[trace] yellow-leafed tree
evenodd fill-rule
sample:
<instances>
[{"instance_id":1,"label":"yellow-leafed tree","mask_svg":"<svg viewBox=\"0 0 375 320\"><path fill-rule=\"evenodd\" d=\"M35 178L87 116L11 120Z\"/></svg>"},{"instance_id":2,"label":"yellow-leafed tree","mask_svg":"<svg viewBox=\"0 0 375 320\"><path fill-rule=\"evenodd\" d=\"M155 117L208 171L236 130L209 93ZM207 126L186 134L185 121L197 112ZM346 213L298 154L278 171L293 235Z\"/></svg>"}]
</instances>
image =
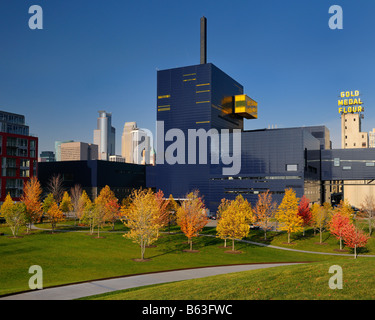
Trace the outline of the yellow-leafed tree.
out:
<instances>
[{"instance_id":1,"label":"yellow-leafed tree","mask_svg":"<svg viewBox=\"0 0 375 320\"><path fill-rule=\"evenodd\" d=\"M291 233L299 232L303 230L303 220L298 214L298 199L294 190L290 188L285 189L285 194L282 201L279 206L276 212L276 218L280 225L279 226L280 230L286 231L288 235L288 243L290 243L290 237Z\"/></svg>"},{"instance_id":2,"label":"yellow-leafed tree","mask_svg":"<svg viewBox=\"0 0 375 320\"><path fill-rule=\"evenodd\" d=\"M245 199L244 199L242 195L238 195L235 200L230 201L229 206L228 203L222 202L223 206L220 219L218 220L217 229L216 227L218 236L222 239L232 239L232 251L235 251L234 243L235 239L241 239L245 237L249 234L250 230L250 225L253 221L253 214L250 203Z\"/></svg>"},{"instance_id":3,"label":"yellow-leafed tree","mask_svg":"<svg viewBox=\"0 0 375 320\"><path fill-rule=\"evenodd\" d=\"M132 240L140 246L141 250L141 260L144 260L145 248L157 240L158 230L159 226L156 222L158 215L158 205L154 194L151 189L141 189L139 190L134 190L130 198L130 203L126 206L121 207L122 217L123 224L131 230L123 236Z\"/></svg>"},{"instance_id":4,"label":"yellow-leafed tree","mask_svg":"<svg viewBox=\"0 0 375 320\"><path fill-rule=\"evenodd\" d=\"M18 234L19 228L25 223L26 219L26 214L25 216L26 208L26 207L24 203L20 202L17 203L13 202L12 198L11 197L9 193L6 197L4 202L1 207L1 214L5 219L7 224L11 230L14 238L16 238Z\"/></svg>"}]
</instances>

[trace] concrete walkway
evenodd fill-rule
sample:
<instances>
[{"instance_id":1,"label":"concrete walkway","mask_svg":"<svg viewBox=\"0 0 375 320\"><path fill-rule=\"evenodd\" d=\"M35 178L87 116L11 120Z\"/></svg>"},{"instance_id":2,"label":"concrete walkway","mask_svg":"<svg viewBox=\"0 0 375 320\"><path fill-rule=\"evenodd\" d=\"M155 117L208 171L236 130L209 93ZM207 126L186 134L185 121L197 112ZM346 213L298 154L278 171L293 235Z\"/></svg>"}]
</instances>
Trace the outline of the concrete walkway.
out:
<instances>
[{"instance_id":1,"label":"concrete walkway","mask_svg":"<svg viewBox=\"0 0 375 320\"><path fill-rule=\"evenodd\" d=\"M38 290L17 294L0 298L0 300L71 300L109 292L143 286L163 283L177 281L194 279L236 272L281 266L299 264L301 263L270 263L268 264L251 264L213 267L209 267L170 271L130 276L105 280L101 280L63 286Z\"/></svg>"}]
</instances>

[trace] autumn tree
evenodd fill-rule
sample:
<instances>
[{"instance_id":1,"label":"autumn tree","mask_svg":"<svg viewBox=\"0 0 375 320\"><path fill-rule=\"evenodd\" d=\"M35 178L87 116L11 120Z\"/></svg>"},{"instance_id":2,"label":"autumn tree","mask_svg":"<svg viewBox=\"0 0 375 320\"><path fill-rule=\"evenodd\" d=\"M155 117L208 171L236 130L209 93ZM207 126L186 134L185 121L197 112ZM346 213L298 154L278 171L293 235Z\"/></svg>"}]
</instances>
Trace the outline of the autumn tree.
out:
<instances>
[{"instance_id":1,"label":"autumn tree","mask_svg":"<svg viewBox=\"0 0 375 320\"><path fill-rule=\"evenodd\" d=\"M162 190L160 190L156 193L155 194L155 198L158 211L157 218L156 216L155 223L159 226L158 230L159 230L167 225L169 221L169 213L170 213L168 209L168 200L164 199L164 194Z\"/></svg>"},{"instance_id":2,"label":"autumn tree","mask_svg":"<svg viewBox=\"0 0 375 320\"><path fill-rule=\"evenodd\" d=\"M340 250L342 250L343 231L347 225L351 223L349 218L345 213L344 215L337 211L337 212L334 213L329 222L329 229L330 233L334 235L340 242Z\"/></svg>"},{"instance_id":3,"label":"autumn tree","mask_svg":"<svg viewBox=\"0 0 375 320\"><path fill-rule=\"evenodd\" d=\"M345 200L341 200L340 202L334 210L331 209L333 208L330 208L332 213L335 212L339 212L343 215L344 215L348 216L351 221L353 220L354 212L354 211L347 199L343 199ZM324 203L328 206L326 207L329 208L331 206L327 203Z\"/></svg>"},{"instance_id":4,"label":"autumn tree","mask_svg":"<svg viewBox=\"0 0 375 320\"><path fill-rule=\"evenodd\" d=\"M303 195L300 201L298 208L298 214L303 220L303 235L305 235L305 228L310 225L311 219L312 219L312 215L310 209L310 200L304 195Z\"/></svg>"},{"instance_id":5,"label":"autumn tree","mask_svg":"<svg viewBox=\"0 0 375 320\"><path fill-rule=\"evenodd\" d=\"M235 251L234 242L237 239L242 239L248 235L250 231L250 225L253 221L253 214L250 203L245 199L244 199L242 195L238 195L235 200L230 201L230 203L222 213L216 229L219 237L223 239L227 238L232 240L232 251Z\"/></svg>"},{"instance_id":6,"label":"autumn tree","mask_svg":"<svg viewBox=\"0 0 375 320\"><path fill-rule=\"evenodd\" d=\"M42 207L44 213L47 213L50 208L55 201L55 200L52 193L49 193L45 199L43 200Z\"/></svg>"},{"instance_id":7,"label":"autumn tree","mask_svg":"<svg viewBox=\"0 0 375 320\"><path fill-rule=\"evenodd\" d=\"M54 201L49 208L47 212L47 216L51 224L52 228L52 233L54 233L54 231L56 228L57 223L62 221L64 220L64 216L63 213L59 207L59 205Z\"/></svg>"},{"instance_id":8,"label":"autumn tree","mask_svg":"<svg viewBox=\"0 0 375 320\"><path fill-rule=\"evenodd\" d=\"M60 208L62 212L66 214L67 213L72 211L73 207L71 198L68 193L69 192L65 191L62 198L60 205Z\"/></svg>"},{"instance_id":9,"label":"autumn tree","mask_svg":"<svg viewBox=\"0 0 375 320\"><path fill-rule=\"evenodd\" d=\"M288 235L288 243L290 243L290 237L291 233L299 232L303 230L303 220L298 214L298 199L294 190L290 188L285 190L285 194L282 201L279 206L276 212L276 218L280 225L280 230L286 231Z\"/></svg>"},{"instance_id":10,"label":"autumn tree","mask_svg":"<svg viewBox=\"0 0 375 320\"><path fill-rule=\"evenodd\" d=\"M102 204L94 203L92 206L92 231L96 226L97 228L97 237L99 240L100 236L100 230L105 224L105 218L107 213L106 210L106 205L103 206Z\"/></svg>"},{"instance_id":11,"label":"autumn tree","mask_svg":"<svg viewBox=\"0 0 375 320\"><path fill-rule=\"evenodd\" d=\"M168 212L168 231L170 234L170 226L176 223L176 214L179 206L177 202L175 200L172 194L171 193L167 201L167 208L166 208Z\"/></svg>"},{"instance_id":12,"label":"autumn tree","mask_svg":"<svg viewBox=\"0 0 375 320\"><path fill-rule=\"evenodd\" d=\"M144 260L145 248L157 240L158 226L155 222L158 214L158 210L155 196L151 189L141 189L139 190L134 190L130 198L130 203L126 206L122 206L121 209L124 225L131 230L127 233L123 236L130 239L141 247L141 260Z\"/></svg>"},{"instance_id":13,"label":"autumn tree","mask_svg":"<svg viewBox=\"0 0 375 320\"><path fill-rule=\"evenodd\" d=\"M71 202L72 206L72 211L74 214L74 216L75 224L78 217L78 215L77 213L79 209L79 200L82 194L82 188L80 185L76 184L75 186L70 189Z\"/></svg>"},{"instance_id":14,"label":"autumn tree","mask_svg":"<svg viewBox=\"0 0 375 320\"><path fill-rule=\"evenodd\" d=\"M95 199L95 203L97 207L96 210L97 210L96 215L97 219L101 218L103 221L96 220L101 226L106 220L110 220L112 226L112 230L114 230L114 226L119 216L119 207L118 200L115 196L114 192L110 188L107 184L105 187L100 190L99 196Z\"/></svg>"},{"instance_id":15,"label":"autumn tree","mask_svg":"<svg viewBox=\"0 0 375 320\"><path fill-rule=\"evenodd\" d=\"M0 209L2 215L5 219L7 224L10 228L14 238L16 238L18 234L19 229L24 223L25 225L26 217L26 207L24 203L22 202L14 203L9 193L6 197L4 202Z\"/></svg>"},{"instance_id":16,"label":"autumn tree","mask_svg":"<svg viewBox=\"0 0 375 320\"><path fill-rule=\"evenodd\" d=\"M230 205L231 203L231 201L227 199L223 198L224 199L221 199L220 205L219 205L216 216L217 222L219 224L224 212L225 212ZM227 238L222 235L221 237L224 241L224 247L228 246L227 245Z\"/></svg>"},{"instance_id":17,"label":"autumn tree","mask_svg":"<svg viewBox=\"0 0 375 320\"><path fill-rule=\"evenodd\" d=\"M82 219L86 208L87 206L92 204L91 200L90 199L85 190L81 193L81 195L78 201L76 215L80 222L81 222Z\"/></svg>"},{"instance_id":18,"label":"autumn tree","mask_svg":"<svg viewBox=\"0 0 375 320\"><path fill-rule=\"evenodd\" d=\"M372 232L372 228L374 223L375 213L375 199L373 195L371 194L365 196L364 201L361 206L362 214L365 219L367 219L368 223L369 236L371 236Z\"/></svg>"},{"instance_id":19,"label":"autumn tree","mask_svg":"<svg viewBox=\"0 0 375 320\"><path fill-rule=\"evenodd\" d=\"M84 224L89 226L89 231L90 235L92 235L98 218L95 216L98 214L97 209L95 204L90 201L85 203L82 209L82 215L80 221Z\"/></svg>"},{"instance_id":20,"label":"autumn tree","mask_svg":"<svg viewBox=\"0 0 375 320\"><path fill-rule=\"evenodd\" d=\"M110 199L105 205L105 210L106 214L105 219L107 220L111 223L112 227L112 231L113 231L115 226L115 222L120 219L120 206L117 199Z\"/></svg>"},{"instance_id":21,"label":"autumn tree","mask_svg":"<svg viewBox=\"0 0 375 320\"><path fill-rule=\"evenodd\" d=\"M315 217L316 217L318 213L317 213L321 208L321 206L317 203L313 203L310 210L311 214L311 217L310 224L313 228L314 232L314 236L316 235L316 231L317 229Z\"/></svg>"},{"instance_id":22,"label":"autumn tree","mask_svg":"<svg viewBox=\"0 0 375 320\"><path fill-rule=\"evenodd\" d=\"M58 205L61 201L65 190L63 184L63 180L60 174L56 174L58 175L53 175L48 182L47 187L48 192L53 194L53 196Z\"/></svg>"},{"instance_id":23,"label":"autumn tree","mask_svg":"<svg viewBox=\"0 0 375 320\"><path fill-rule=\"evenodd\" d=\"M267 231L272 229L271 220L274 216L277 206L276 202L272 202L272 194L267 190L266 192L258 194L258 200L254 209L255 219L255 225L259 226L264 232L264 239L267 240Z\"/></svg>"},{"instance_id":24,"label":"autumn tree","mask_svg":"<svg viewBox=\"0 0 375 320\"><path fill-rule=\"evenodd\" d=\"M357 248L364 247L365 247L369 238L369 236L365 234L362 230L356 228L353 223L348 223L343 229L343 238L346 245L347 246L354 249L354 259L356 259L357 255Z\"/></svg>"},{"instance_id":25,"label":"autumn tree","mask_svg":"<svg viewBox=\"0 0 375 320\"><path fill-rule=\"evenodd\" d=\"M315 229L316 228L319 232L320 238L320 242L318 243L322 244L323 243L322 239L322 235L326 228L330 219L331 213L330 206L319 206L318 204L318 207L314 207L312 211L312 223Z\"/></svg>"},{"instance_id":26,"label":"autumn tree","mask_svg":"<svg viewBox=\"0 0 375 320\"><path fill-rule=\"evenodd\" d=\"M29 233L32 224L40 221L42 214L42 208L41 199L42 189L40 183L36 177L32 177L24 183L23 194L20 200L25 204L26 208L26 219L27 233Z\"/></svg>"},{"instance_id":27,"label":"autumn tree","mask_svg":"<svg viewBox=\"0 0 375 320\"><path fill-rule=\"evenodd\" d=\"M205 207L201 197L199 197L199 191L193 191L187 195L185 200L178 209L177 214L177 222L180 227L182 231L188 239L190 246L190 251L192 251L192 239L200 234L199 233L208 222L208 218L204 211Z\"/></svg>"}]
</instances>

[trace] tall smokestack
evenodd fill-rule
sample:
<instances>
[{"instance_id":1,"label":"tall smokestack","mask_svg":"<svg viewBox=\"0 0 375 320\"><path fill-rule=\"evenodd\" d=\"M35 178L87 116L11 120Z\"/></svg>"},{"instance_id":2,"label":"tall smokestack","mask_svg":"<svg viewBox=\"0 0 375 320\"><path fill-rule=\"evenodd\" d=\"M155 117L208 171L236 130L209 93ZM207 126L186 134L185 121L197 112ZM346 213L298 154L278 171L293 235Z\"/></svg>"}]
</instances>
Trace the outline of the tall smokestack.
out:
<instances>
[{"instance_id":1,"label":"tall smokestack","mask_svg":"<svg viewBox=\"0 0 375 320\"><path fill-rule=\"evenodd\" d=\"M207 19L203 16L200 20L200 64L206 64L207 62Z\"/></svg>"}]
</instances>

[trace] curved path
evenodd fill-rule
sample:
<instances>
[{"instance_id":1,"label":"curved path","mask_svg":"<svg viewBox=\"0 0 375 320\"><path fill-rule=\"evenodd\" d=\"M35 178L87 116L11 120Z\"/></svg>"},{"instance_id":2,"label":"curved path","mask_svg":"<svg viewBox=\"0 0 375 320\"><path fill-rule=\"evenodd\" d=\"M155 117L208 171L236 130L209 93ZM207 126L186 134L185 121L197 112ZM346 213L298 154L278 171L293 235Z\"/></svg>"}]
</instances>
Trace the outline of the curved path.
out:
<instances>
[{"instance_id":1,"label":"curved path","mask_svg":"<svg viewBox=\"0 0 375 320\"><path fill-rule=\"evenodd\" d=\"M208 267L169 271L129 276L125 277L94 281L50 288L11 295L1 298L0 300L71 300L109 292L143 286L163 283L177 281L194 279L223 274L278 266L300 264L302 263L270 263L268 264L250 264L212 267Z\"/></svg>"}]
</instances>

